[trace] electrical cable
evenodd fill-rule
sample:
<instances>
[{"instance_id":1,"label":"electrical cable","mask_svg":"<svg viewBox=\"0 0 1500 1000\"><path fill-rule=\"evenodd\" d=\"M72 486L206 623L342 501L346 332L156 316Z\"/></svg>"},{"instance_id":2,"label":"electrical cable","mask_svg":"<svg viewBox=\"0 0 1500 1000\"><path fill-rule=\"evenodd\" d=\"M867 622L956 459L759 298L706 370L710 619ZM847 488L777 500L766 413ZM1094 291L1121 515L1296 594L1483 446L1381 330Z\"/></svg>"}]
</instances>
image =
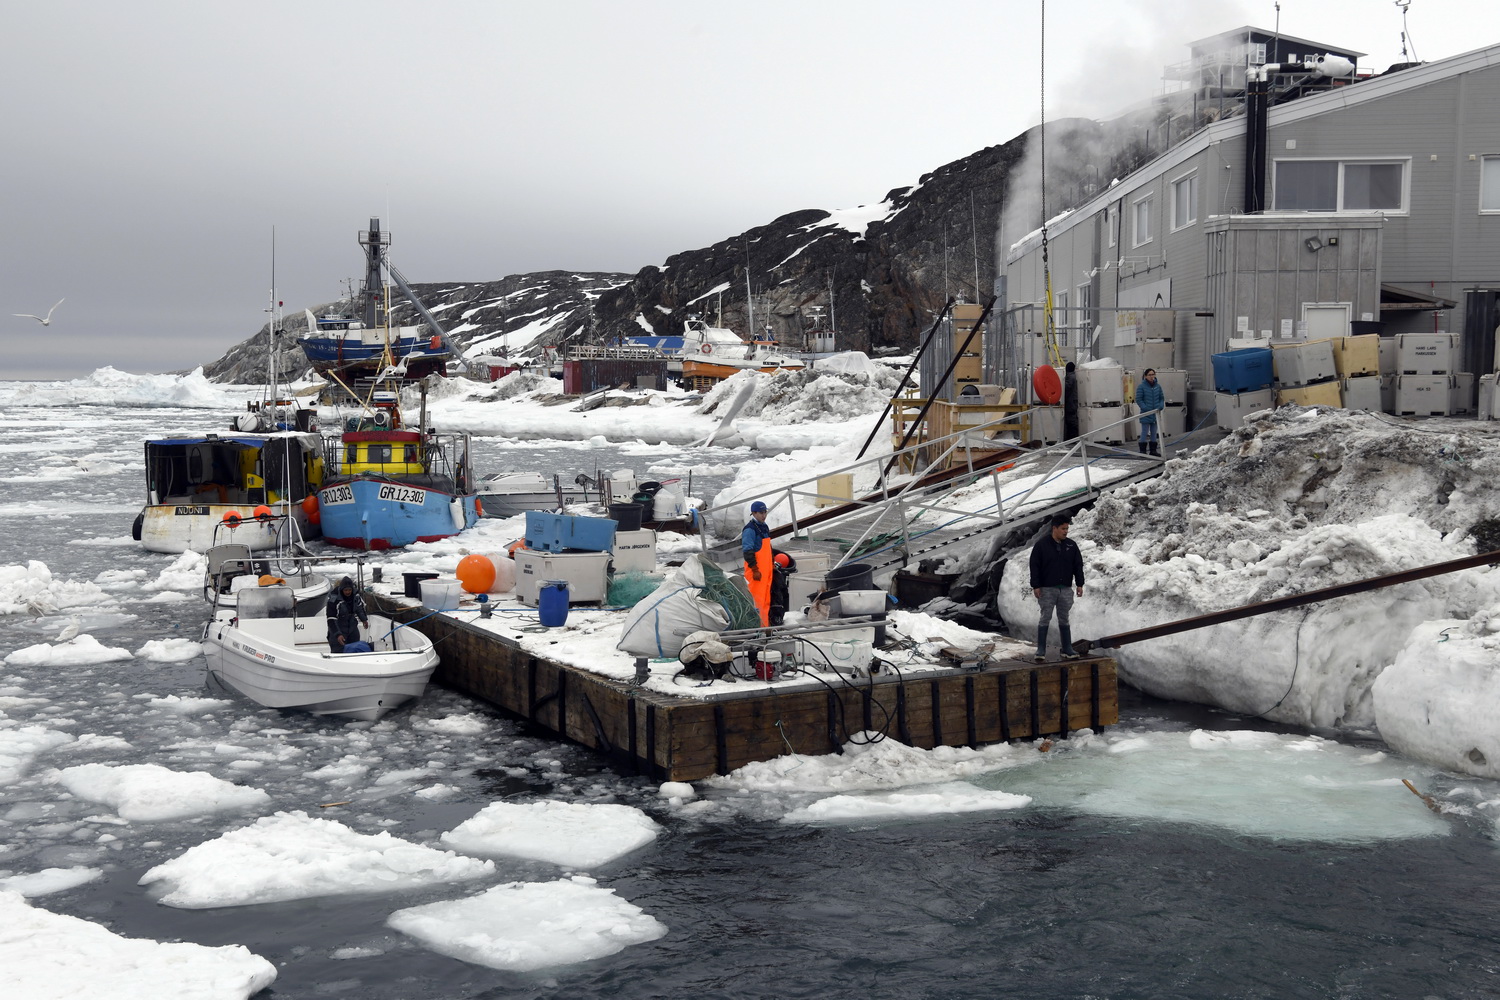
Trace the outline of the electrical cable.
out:
<instances>
[{"instance_id":1,"label":"electrical cable","mask_svg":"<svg viewBox=\"0 0 1500 1000\"><path fill-rule=\"evenodd\" d=\"M1300 635L1303 627L1315 608L1309 607L1304 612L1303 617L1296 630L1294 641L1294 667L1286 690L1278 701L1269 708L1263 711L1255 713L1259 717L1263 717L1283 704L1292 691L1300 668Z\"/></svg>"}]
</instances>

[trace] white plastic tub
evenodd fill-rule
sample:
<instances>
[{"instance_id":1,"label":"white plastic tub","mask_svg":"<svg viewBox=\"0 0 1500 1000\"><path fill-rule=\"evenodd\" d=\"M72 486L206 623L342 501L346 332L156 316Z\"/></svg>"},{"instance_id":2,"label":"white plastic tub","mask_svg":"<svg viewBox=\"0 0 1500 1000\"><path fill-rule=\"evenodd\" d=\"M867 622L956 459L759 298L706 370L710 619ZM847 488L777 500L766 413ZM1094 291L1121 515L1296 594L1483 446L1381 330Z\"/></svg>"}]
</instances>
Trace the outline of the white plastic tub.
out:
<instances>
[{"instance_id":1,"label":"white plastic tub","mask_svg":"<svg viewBox=\"0 0 1500 1000\"><path fill-rule=\"evenodd\" d=\"M421 600L423 607L436 611L451 611L459 608L463 592L461 583L456 579L437 578L420 581Z\"/></svg>"},{"instance_id":2,"label":"white plastic tub","mask_svg":"<svg viewBox=\"0 0 1500 1000\"><path fill-rule=\"evenodd\" d=\"M884 590L845 590L838 593L840 614L845 617L883 614L887 609L888 595Z\"/></svg>"}]
</instances>

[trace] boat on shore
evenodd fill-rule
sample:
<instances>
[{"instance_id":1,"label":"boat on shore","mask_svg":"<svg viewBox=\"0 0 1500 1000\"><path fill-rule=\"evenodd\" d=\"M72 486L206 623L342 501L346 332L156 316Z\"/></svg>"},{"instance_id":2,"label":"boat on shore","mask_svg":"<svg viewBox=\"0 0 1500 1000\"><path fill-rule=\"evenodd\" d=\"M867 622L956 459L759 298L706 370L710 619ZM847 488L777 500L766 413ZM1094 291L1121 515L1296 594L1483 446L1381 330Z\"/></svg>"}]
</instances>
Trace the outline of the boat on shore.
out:
<instances>
[{"instance_id":1,"label":"boat on shore","mask_svg":"<svg viewBox=\"0 0 1500 1000\"><path fill-rule=\"evenodd\" d=\"M479 504L484 517L499 518L511 517L528 511L555 510L574 504L587 503L598 496L597 490L592 498L588 486L594 481L583 475L577 476L571 485L564 485L557 481L551 482L539 471L502 471L483 476L478 482L477 487Z\"/></svg>"},{"instance_id":2,"label":"boat on shore","mask_svg":"<svg viewBox=\"0 0 1500 1000\"><path fill-rule=\"evenodd\" d=\"M290 556L284 550L269 558L257 558L245 544L231 541L208 549L203 590L212 610L202 637L210 681L266 707L369 722L422 695L439 659L430 639L381 615L370 614L368 633L359 637L372 647L366 652L333 652L328 641L327 598L331 589L328 577L315 569L315 557Z\"/></svg>"},{"instance_id":3,"label":"boat on shore","mask_svg":"<svg viewBox=\"0 0 1500 1000\"><path fill-rule=\"evenodd\" d=\"M690 317L686 324L680 355L682 381L691 388L703 389L743 371L775 372L800 370L806 367L806 361L782 351L778 342L769 339L746 342L727 329L710 327L698 317Z\"/></svg>"}]
</instances>

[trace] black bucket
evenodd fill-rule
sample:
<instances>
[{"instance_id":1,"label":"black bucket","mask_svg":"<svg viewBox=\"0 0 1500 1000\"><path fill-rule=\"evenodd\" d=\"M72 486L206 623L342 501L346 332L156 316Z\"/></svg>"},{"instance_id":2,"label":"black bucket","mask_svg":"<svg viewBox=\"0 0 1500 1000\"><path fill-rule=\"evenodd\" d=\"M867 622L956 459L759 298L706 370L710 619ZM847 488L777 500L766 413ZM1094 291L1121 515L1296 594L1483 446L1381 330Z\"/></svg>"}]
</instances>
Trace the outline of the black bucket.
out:
<instances>
[{"instance_id":1,"label":"black bucket","mask_svg":"<svg viewBox=\"0 0 1500 1000\"><path fill-rule=\"evenodd\" d=\"M403 577L403 592L405 597L421 600L420 583L424 580L437 579L441 574L433 572L404 572Z\"/></svg>"},{"instance_id":2,"label":"black bucket","mask_svg":"<svg viewBox=\"0 0 1500 1000\"><path fill-rule=\"evenodd\" d=\"M613 503L608 506L609 517L617 522L617 531L633 531L640 530L642 521L642 505L635 503Z\"/></svg>"},{"instance_id":3,"label":"black bucket","mask_svg":"<svg viewBox=\"0 0 1500 1000\"><path fill-rule=\"evenodd\" d=\"M653 520L654 498L654 494L644 491L634 494L631 501L641 507L641 522L645 522Z\"/></svg>"},{"instance_id":4,"label":"black bucket","mask_svg":"<svg viewBox=\"0 0 1500 1000\"><path fill-rule=\"evenodd\" d=\"M840 566L826 573L824 583L824 593L837 593L844 590L874 590L872 567L868 564L854 563Z\"/></svg>"}]
</instances>

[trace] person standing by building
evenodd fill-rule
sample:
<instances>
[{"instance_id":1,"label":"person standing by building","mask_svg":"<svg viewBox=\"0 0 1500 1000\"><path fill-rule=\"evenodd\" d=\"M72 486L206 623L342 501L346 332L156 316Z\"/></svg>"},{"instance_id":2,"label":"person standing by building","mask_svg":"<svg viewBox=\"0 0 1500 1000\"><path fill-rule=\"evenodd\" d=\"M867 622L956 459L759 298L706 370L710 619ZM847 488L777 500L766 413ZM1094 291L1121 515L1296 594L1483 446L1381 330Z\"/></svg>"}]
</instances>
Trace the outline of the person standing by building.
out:
<instances>
[{"instance_id":1,"label":"person standing by building","mask_svg":"<svg viewBox=\"0 0 1500 1000\"><path fill-rule=\"evenodd\" d=\"M1159 440L1158 415L1164 407L1164 391L1158 383L1155 369L1147 369L1140 384L1136 387L1134 400L1139 412L1140 436L1139 447L1140 453L1160 457Z\"/></svg>"},{"instance_id":2,"label":"person standing by building","mask_svg":"<svg viewBox=\"0 0 1500 1000\"><path fill-rule=\"evenodd\" d=\"M1079 546L1068 537L1071 520L1067 514L1057 514L1051 520L1049 533L1034 545L1030 558L1030 583L1040 607L1035 662L1045 662L1050 622L1055 608L1059 625L1062 655L1064 659L1079 659L1071 643L1070 613L1075 594L1080 598L1084 592L1083 563Z\"/></svg>"},{"instance_id":3,"label":"person standing by building","mask_svg":"<svg viewBox=\"0 0 1500 1000\"><path fill-rule=\"evenodd\" d=\"M770 539L770 530L766 523L768 512L767 505L758 499L750 505L751 517L742 531L742 550L748 587L759 611L762 627L770 625L771 590L773 581L773 557Z\"/></svg>"}]
</instances>

